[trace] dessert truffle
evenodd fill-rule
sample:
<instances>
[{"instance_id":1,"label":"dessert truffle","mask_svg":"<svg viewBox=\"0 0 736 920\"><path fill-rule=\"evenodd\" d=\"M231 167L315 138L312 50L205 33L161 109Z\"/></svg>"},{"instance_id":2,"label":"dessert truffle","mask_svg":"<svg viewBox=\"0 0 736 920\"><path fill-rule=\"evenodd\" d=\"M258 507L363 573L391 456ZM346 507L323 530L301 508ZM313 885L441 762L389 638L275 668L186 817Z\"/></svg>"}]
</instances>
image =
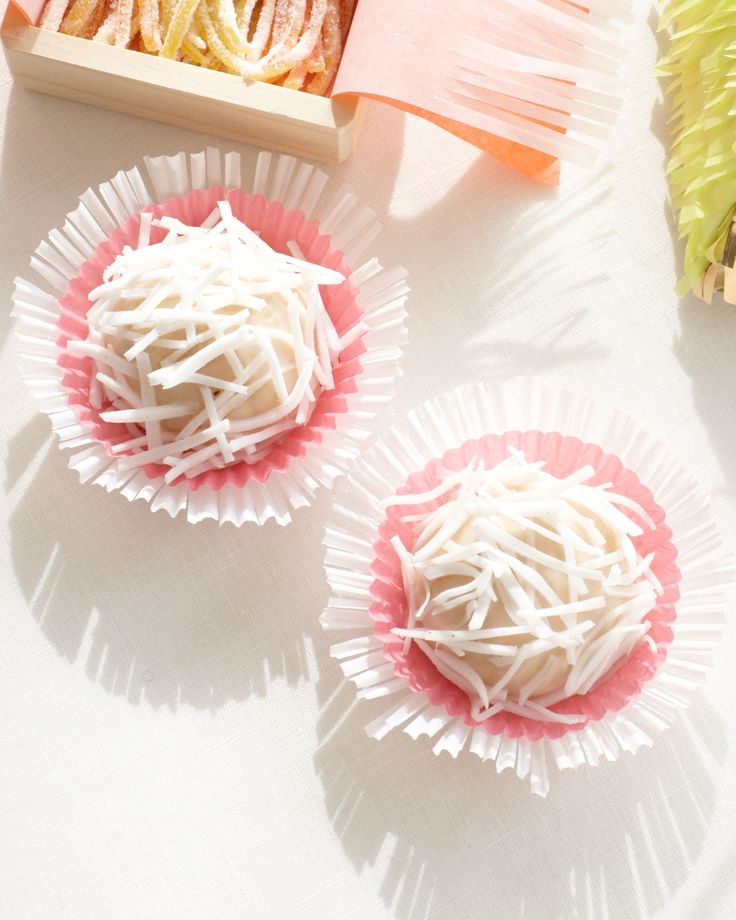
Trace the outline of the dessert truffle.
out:
<instances>
[{"instance_id":1,"label":"dessert truffle","mask_svg":"<svg viewBox=\"0 0 736 920\"><path fill-rule=\"evenodd\" d=\"M166 483L238 462L257 463L290 430L307 423L320 393L334 387L333 370L343 349L366 329L359 321L339 337L322 297L322 288L344 283L341 273L306 261L294 242L288 254L276 251L234 215L228 202L224 200L201 226L189 226L176 218L143 216L138 248L126 247L104 272L103 283L90 293L87 339L68 342L68 352L93 360L89 402L107 427L111 450L124 470L156 463L168 468L163 476ZM161 240L151 243L152 226L165 231Z\"/></svg>"},{"instance_id":2,"label":"dessert truffle","mask_svg":"<svg viewBox=\"0 0 736 920\"><path fill-rule=\"evenodd\" d=\"M585 719L573 712L557 712L550 708L564 699L588 692L623 660L638 642L645 641L649 625L646 615L655 607L661 588L650 567L653 556L640 556L635 539L654 524L636 503L602 485L588 484L595 470L585 466L561 479L546 471L544 462L529 463L521 452L516 452L492 469L469 468L450 474L429 493L394 496L387 504L398 505L406 543L397 535L391 541L400 559L408 610L407 625L392 630L407 643L416 642L440 672L470 696L472 718L482 721L503 710L533 719L571 723Z\"/></svg>"}]
</instances>

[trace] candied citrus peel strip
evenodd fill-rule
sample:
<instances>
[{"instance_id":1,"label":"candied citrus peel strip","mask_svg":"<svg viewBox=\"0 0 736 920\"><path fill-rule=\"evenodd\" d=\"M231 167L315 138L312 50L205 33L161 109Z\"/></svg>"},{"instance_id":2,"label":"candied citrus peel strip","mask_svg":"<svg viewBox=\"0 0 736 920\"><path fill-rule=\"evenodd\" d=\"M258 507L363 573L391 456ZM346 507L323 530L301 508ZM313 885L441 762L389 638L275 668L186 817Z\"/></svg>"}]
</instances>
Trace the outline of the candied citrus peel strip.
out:
<instances>
[{"instance_id":1,"label":"candied citrus peel strip","mask_svg":"<svg viewBox=\"0 0 736 920\"><path fill-rule=\"evenodd\" d=\"M340 18L340 7L339 0L327 0L327 6L322 27L322 39L324 59L324 69L310 80L306 87L307 93L323 95L328 91L333 81L342 52L342 32Z\"/></svg>"},{"instance_id":2,"label":"candied citrus peel strip","mask_svg":"<svg viewBox=\"0 0 736 920\"><path fill-rule=\"evenodd\" d=\"M74 0L62 21L59 30L65 34L76 35L80 34L94 14L97 4L97 0Z\"/></svg>"},{"instance_id":3,"label":"candied citrus peel strip","mask_svg":"<svg viewBox=\"0 0 736 920\"><path fill-rule=\"evenodd\" d=\"M40 27L53 31L59 31L68 5L68 0L49 0L44 9L39 23Z\"/></svg>"},{"instance_id":4,"label":"candied citrus peel strip","mask_svg":"<svg viewBox=\"0 0 736 920\"><path fill-rule=\"evenodd\" d=\"M246 62L245 75L252 79L270 79L286 73L299 65L302 61L306 61L313 52L325 19L328 6L328 0L313 0L307 26L300 38L291 48L287 50L287 39L272 50L260 61L254 64ZM306 9L306 0L298 0L297 20L303 15Z\"/></svg>"},{"instance_id":5,"label":"candied citrus peel strip","mask_svg":"<svg viewBox=\"0 0 736 920\"><path fill-rule=\"evenodd\" d=\"M140 6L140 26L142 41L146 50L150 52L155 53L161 50L162 44L159 13L159 5L158 0L139 0Z\"/></svg>"},{"instance_id":6,"label":"candied citrus peel strip","mask_svg":"<svg viewBox=\"0 0 736 920\"><path fill-rule=\"evenodd\" d=\"M133 0L119 0L114 35L113 44L118 47L126 47L135 33L132 31L133 9Z\"/></svg>"},{"instance_id":7,"label":"candied citrus peel strip","mask_svg":"<svg viewBox=\"0 0 736 920\"><path fill-rule=\"evenodd\" d=\"M236 13L232 0L217 0L213 7L213 22L217 30L218 35L225 46L236 55L243 55L248 49L248 45L244 40L238 24Z\"/></svg>"},{"instance_id":8,"label":"candied citrus peel strip","mask_svg":"<svg viewBox=\"0 0 736 920\"><path fill-rule=\"evenodd\" d=\"M218 34L212 13L217 9L218 0L202 0L196 12L196 20L204 35L210 51L225 67L229 71L236 74L242 75L245 62L228 48Z\"/></svg>"},{"instance_id":9,"label":"candied citrus peel strip","mask_svg":"<svg viewBox=\"0 0 736 920\"><path fill-rule=\"evenodd\" d=\"M160 53L161 57L175 59L180 50L194 19L200 0L178 0L173 10Z\"/></svg>"}]
</instances>

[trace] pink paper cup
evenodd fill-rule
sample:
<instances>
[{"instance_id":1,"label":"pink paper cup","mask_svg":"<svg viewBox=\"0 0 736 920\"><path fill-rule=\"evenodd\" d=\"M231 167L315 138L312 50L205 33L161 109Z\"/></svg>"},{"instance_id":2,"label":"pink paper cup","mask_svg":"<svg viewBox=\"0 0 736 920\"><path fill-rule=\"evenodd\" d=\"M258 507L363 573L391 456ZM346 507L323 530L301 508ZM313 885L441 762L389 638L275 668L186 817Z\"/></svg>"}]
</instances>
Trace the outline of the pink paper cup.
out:
<instances>
[{"instance_id":1,"label":"pink paper cup","mask_svg":"<svg viewBox=\"0 0 736 920\"><path fill-rule=\"evenodd\" d=\"M549 788L548 761L561 769L599 762L652 743L653 733L665 727L702 679L704 660L718 642L733 560L723 554L706 498L693 479L627 417L600 407L584 397L545 388L538 381L523 379L501 384L481 384L460 389L424 404L391 429L363 458L338 496L326 537L326 569L333 593L321 619L324 628L358 632L332 646L331 652L362 698L393 698L392 705L366 728L371 737L380 738L399 727L416 739L423 734L435 739L434 752L448 751L453 757L466 750L530 780L532 791L545 796ZM551 707L560 713L582 713L586 720L571 725L539 721L503 711L481 723L473 719L468 695L437 671L415 642L407 648L390 630L406 624L408 612L400 564L390 541L395 534L410 548L414 534L401 520L401 505L380 510L386 497L429 491L446 475L478 459L488 469L507 457L510 448L522 449L530 461L545 460L547 470L562 477L587 464L594 468L593 484L612 483L613 491L633 499L648 513L656 526L634 540L641 555L654 554L652 568L664 591L647 617L651 624L648 635L588 693L571 697ZM442 503L438 500L411 509L419 514Z\"/></svg>"},{"instance_id":2,"label":"pink paper cup","mask_svg":"<svg viewBox=\"0 0 736 920\"><path fill-rule=\"evenodd\" d=\"M556 432L529 431L487 435L446 452L443 457L430 461L422 471L412 474L396 494L422 493L439 485L446 473L466 468L473 460L481 459L483 468L490 469L508 456L511 447L523 450L529 462L544 461L549 472L562 478L589 464L596 471L589 484L612 483L612 491L635 500L649 515L657 526L633 541L641 555L655 554L651 567L663 588L663 594L646 618L652 624L648 635L655 647L643 639L623 662L587 694L572 696L551 707L554 712L584 714L587 721L571 725L540 721L505 712L479 722L470 717L470 701L466 694L440 673L414 642L404 654L404 641L391 632L393 627L406 625L408 613L399 560L389 540L397 534L409 549L414 539L410 528L401 522L402 506L392 506L379 528L372 567L376 577L371 586L372 605L369 612L374 621L374 631L396 675L404 677L413 691L426 693L429 701L474 728L511 738L558 738L570 731L581 731L588 722L599 720L608 712L617 712L642 691L643 685L654 676L665 659L673 635L670 627L679 595L680 574L664 511L631 470L625 469L616 455L604 453L599 447ZM412 513L425 513L441 505L441 499L424 505L412 506Z\"/></svg>"},{"instance_id":3,"label":"pink paper cup","mask_svg":"<svg viewBox=\"0 0 736 920\"><path fill-rule=\"evenodd\" d=\"M279 201L268 201L261 195L249 195L240 190L214 187L204 190L194 190L185 196L175 196L158 205L150 205L133 215L98 248L73 280L60 300L58 362L64 373L62 383L68 394L69 404L75 407L79 419L88 424L95 440L104 446L109 456L115 458L109 447L127 439L130 435L120 432L120 426L102 421L99 414L109 409L107 404L96 410L89 403L90 379L93 367L91 359L67 353L68 341L86 337L90 291L102 283L103 272L126 246L137 247L142 212L151 212L155 218L173 217L190 226L200 225L223 199L229 201L235 215L278 251L286 252L288 241L295 240L308 260L335 270L349 278L350 270L344 263L341 253L332 248L332 238L321 232L317 221L308 221L302 211L286 211ZM180 482L193 491L204 486L218 492L226 483L241 488L250 478L264 484L274 471L283 471L293 459L302 459L310 445L321 442L324 431L336 428L336 418L348 410L347 395L358 389L356 379L362 372L361 358L366 349L361 336L342 352L335 374L335 388L320 395L308 423L287 433L263 460L251 465L242 461L223 468L210 470L190 478L182 477ZM362 319L363 312L357 301L358 290L347 279L342 285L322 288L325 305L340 336ZM149 464L144 470L150 481L162 477L168 468L159 464ZM159 242L166 234L162 228L152 227L151 243Z\"/></svg>"},{"instance_id":4,"label":"pink paper cup","mask_svg":"<svg viewBox=\"0 0 736 920\"><path fill-rule=\"evenodd\" d=\"M375 260L359 263L361 251L378 231L374 216L343 191L322 222L317 200L325 178L313 168L289 158L260 155L252 191L240 189L240 164L229 153L225 158L225 179L238 179L238 183L219 184L222 162L216 150L205 153L147 161L148 180L154 187L155 203L139 170L122 173L95 193L86 191L77 210L68 216L64 231L51 231L50 244L41 244L31 266L58 291L63 286L59 298L22 279L16 283L15 309L20 318L20 342L55 358L56 367L39 374L38 354L22 353L31 390L44 393L45 407L63 444L79 449L69 459L82 478L148 501L154 511L164 507L172 516L183 509L191 522L210 517L238 524L246 521L287 523L294 509L308 504L317 485L330 483L357 454L358 443L367 432L366 423L391 395L404 333L404 304L407 290L402 269L385 272ZM142 213L174 217L190 225L198 225L226 198L236 216L259 233L275 249L286 252L288 241L296 241L307 259L341 272L347 279L341 286L323 288L324 303L340 335L360 320L367 330L344 350L334 373L335 388L321 394L307 423L286 433L263 459L254 464L239 462L164 484L165 466L152 463L137 471L122 471L112 447L127 436L100 417L107 407L95 408L90 403L91 359L68 353L68 342L86 338L90 291L101 283L104 270L126 246L136 248ZM164 238L162 229L153 227L151 242ZM44 327L37 325L38 309L44 310ZM78 246L81 234L87 246ZM184 190L189 183L201 186Z\"/></svg>"}]
</instances>

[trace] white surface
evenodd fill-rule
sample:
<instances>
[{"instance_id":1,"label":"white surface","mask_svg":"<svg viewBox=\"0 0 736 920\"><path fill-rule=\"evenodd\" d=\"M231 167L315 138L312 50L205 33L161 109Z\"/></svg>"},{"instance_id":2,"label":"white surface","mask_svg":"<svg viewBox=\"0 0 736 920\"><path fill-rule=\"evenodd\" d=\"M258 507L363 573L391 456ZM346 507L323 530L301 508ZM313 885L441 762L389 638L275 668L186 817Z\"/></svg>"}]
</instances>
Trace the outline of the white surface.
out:
<instances>
[{"instance_id":1,"label":"white surface","mask_svg":"<svg viewBox=\"0 0 736 920\"><path fill-rule=\"evenodd\" d=\"M316 624L326 593L319 546L329 493L286 530L190 526L75 481L18 379L5 343L0 370L4 551L0 560L0 861L2 918L326 920L448 918L727 920L736 908L736 839L734 630L731 626L716 669L686 717L650 750L612 765L565 774L543 802L514 777L469 758L454 762L401 735L371 743L361 731L372 704L354 706ZM560 193L534 187L436 129L375 105L370 108L360 151L334 172L386 218L378 249L387 262L402 260L411 274L410 341L395 412L462 381L530 372L617 405L661 437L711 490L727 544L736 547L735 312L678 301L672 292L677 262L663 172L663 115L651 71L656 55L648 3L636 2L624 110L599 166L590 176L567 172ZM2 337L7 339L11 277L24 271L30 251L87 188L149 154L201 149L209 138L13 89L3 68L2 221Z\"/></svg>"}]
</instances>

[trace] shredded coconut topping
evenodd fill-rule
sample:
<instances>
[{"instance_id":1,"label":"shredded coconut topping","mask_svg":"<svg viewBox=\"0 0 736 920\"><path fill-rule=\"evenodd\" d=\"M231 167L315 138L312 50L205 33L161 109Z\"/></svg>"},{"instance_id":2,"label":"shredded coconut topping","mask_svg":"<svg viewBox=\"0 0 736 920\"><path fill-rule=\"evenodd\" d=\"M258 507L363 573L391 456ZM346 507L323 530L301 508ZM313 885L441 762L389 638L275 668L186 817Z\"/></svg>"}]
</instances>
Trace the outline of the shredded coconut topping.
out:
<instances>
[{"instance_id":1,"label":"shredded coconut topping","mask_svg":"<svg viewBox=\"0 0 736 920\"><path fill-rule=\"evenodd\" d=\"M594 469L587 466L562 479L545 471L543 463L528 463L522 452L512 451L509 457L488 471L472 467L447 475L437 487L423 494L397 495L384 504L400 506L402 522L411 526L415 537L411 551L396 535L391 542L399 558L408 606L408 624L391 631L405 640L405 651L414 640L442 674L468 694L473 718L481 721L503 710L539 720L573 723L585 720L583 715L557 713L551 707L563 699L588 692L645 638L650 624L644 620L663 590L651 569L652 555L641 558L632 540L655 525L635 501L610 491L610 485L588 485ZM417 508L430 503L436 507L425 513L417 513Z\"/></svg>"},{"instance_id":2,"label":"shredded coconut topping","mask_svg":"<svg viewBox=\"0 0 736 920\"><path fill-rule=\"evenodd\" d=\"M91 357L94 369L89 395L105 422L119 425L128 438L113 447L122 467L131 469L153 462L167 465L166 482L239 461L254 463L261 459L286 432L308 421L321 391L334 388L333 372L342 350L366 329L358 322L339 336L323 302L320 286L339 285L345 280L341 273L306 261L295 242L289 243L289 254L279 253L233 215L229 202L223 200L201 226L191 227L172 217L142 220L137 250L127 246L105 271L102 284L90 293L87 340L68 343L69 353ZM167 233L161 242L150 244L150 226L162 227Z\"/></svg>"}]
</instances>

